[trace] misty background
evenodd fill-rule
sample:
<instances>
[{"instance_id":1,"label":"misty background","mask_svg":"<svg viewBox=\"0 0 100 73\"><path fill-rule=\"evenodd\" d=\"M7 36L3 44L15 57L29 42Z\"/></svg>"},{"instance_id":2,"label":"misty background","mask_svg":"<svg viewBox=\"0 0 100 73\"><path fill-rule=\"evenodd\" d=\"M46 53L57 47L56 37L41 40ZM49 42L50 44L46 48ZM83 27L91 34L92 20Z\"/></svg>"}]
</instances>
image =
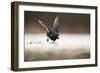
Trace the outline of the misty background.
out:
<instances>
[{"instance_id":1,"label":"misty background","mask_svg":"<svg viewBox=\"0 0 100 73\"><path fill-rule=\"evenodd\" d=\"M40 33L45 32L45 30L38 22L39 18L48 28L52 29L55 17L58 16L59 16L59 32L62 33L70 33L81 34L79 33L85 34L89 34L90 32L90 14L81 14L77 13L79 14L75 13L60 13L46 12L39 12L29 11L25 11L24 13L25 17L24 21L25 25L25 33Z\"/></svg>"}]
</instances>

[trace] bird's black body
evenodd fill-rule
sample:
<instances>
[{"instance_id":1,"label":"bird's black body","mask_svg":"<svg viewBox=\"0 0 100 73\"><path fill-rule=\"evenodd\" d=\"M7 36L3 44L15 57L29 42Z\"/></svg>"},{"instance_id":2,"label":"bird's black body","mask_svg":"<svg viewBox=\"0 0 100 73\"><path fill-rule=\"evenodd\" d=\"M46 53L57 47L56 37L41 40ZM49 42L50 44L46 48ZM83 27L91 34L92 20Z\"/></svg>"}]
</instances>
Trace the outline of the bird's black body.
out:
<instances>
[{"instance_id":1,"label":"bird's black body","mask_svg":"<svg viewBox=\"0 0 100 73\"><path fill-rule=\"evenodd\" d=\"M54 42L57 38L58 39L60 38L58 37L59 35L58 29L59 25L58 19L60 18L57 16L54 21L53 28L50 30L46 25L45 26L41 20L37 21L46 29L47 35L48 38L50 38L46 40L49 41L49 39L53 40Z\"/></svg>"},{"instance_id":2,"label":"bird's black body","mask_svg":"<svg viewBox=\"0 0 100 73\"><path fill-rule=\"evenodd\" d=\"M59 34L58 33L54 31L49 31L51 32L47 32L47 36L52 40L55 41L56 39L60 39L58 38Z\"/></svg>"}]
</instances>

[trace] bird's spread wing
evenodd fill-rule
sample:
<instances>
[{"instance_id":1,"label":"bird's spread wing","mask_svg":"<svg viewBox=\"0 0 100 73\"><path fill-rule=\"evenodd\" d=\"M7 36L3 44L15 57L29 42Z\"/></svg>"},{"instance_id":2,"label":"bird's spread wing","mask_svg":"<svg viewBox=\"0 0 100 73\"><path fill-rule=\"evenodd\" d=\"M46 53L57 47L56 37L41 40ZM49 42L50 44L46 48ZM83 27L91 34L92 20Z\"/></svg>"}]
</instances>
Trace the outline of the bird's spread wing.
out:
<instances>
[{"instance_id":1,"label":"bird's spread wing","mask_svg":"<svg viewBox=\"0 0 100 73\"><path fill-rule=\"evenodd\" d=\"M46 25L45 26L41 20L38 20L38 21L42 26L43 27L45 28L48 33L49 31L49 30Z\"/></svg>"},{"instance_id":2,"label":"bird's spread wing","mask_svg":"<svg viewBox=\"0 0 100 73\"><path fill-rule=\"evenodd\" d=\"M52 30L58 33L59 21L58 23L59 17L57 16L54 21L53 28Z\"/></svg>"}]
</instances>

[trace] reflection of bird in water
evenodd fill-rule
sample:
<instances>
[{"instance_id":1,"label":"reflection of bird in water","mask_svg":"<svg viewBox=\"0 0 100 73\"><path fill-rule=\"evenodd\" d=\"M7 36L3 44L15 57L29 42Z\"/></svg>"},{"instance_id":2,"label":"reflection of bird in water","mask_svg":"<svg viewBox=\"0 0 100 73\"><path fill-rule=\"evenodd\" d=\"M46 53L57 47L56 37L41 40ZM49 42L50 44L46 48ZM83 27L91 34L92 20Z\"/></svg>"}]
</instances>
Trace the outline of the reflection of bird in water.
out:
<instances>
[{"instance_id":1,"label":"reflection of bird in water","mask_svg":"<svg viewBox=\"0 0 100 73\"><path fill-rule=\"evenodd\" d=\"M40 20L37 21L45 28L47 33L47 37L54 41L57 39L59 39L58 35L59 36L58 28L59 24L58 19L60 18L57 16L54 21L53 27L50 31L46 25L44 25L44 23ZM49 41L49 39L46 40Z\"/></svg>"}]
</instances>

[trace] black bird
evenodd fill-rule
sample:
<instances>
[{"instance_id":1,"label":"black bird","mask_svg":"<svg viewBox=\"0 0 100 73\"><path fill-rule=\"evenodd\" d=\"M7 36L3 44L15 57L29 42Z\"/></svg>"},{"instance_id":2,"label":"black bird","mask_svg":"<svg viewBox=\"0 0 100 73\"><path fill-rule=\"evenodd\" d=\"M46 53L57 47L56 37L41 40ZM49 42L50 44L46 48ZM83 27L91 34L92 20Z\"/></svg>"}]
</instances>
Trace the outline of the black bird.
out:
<instances>
[{"instance_id":1,"label":"black bird","mask_svg":"<svg viewBox=\"0 0 100 73\"><path fill-rule=\"evenodd\" d=\"M59 24L58 20L59 18L57 15L54 21L53 28L49 30L47 26L45 25L44 24L41 20L38 20L39 23L45 28L47 33L47 37L54 41L57 39L59 39L58 35L59 37L59 34L58 30ZM46 40L49 41L49 39Z\"/></svg>"}]
</instances>

